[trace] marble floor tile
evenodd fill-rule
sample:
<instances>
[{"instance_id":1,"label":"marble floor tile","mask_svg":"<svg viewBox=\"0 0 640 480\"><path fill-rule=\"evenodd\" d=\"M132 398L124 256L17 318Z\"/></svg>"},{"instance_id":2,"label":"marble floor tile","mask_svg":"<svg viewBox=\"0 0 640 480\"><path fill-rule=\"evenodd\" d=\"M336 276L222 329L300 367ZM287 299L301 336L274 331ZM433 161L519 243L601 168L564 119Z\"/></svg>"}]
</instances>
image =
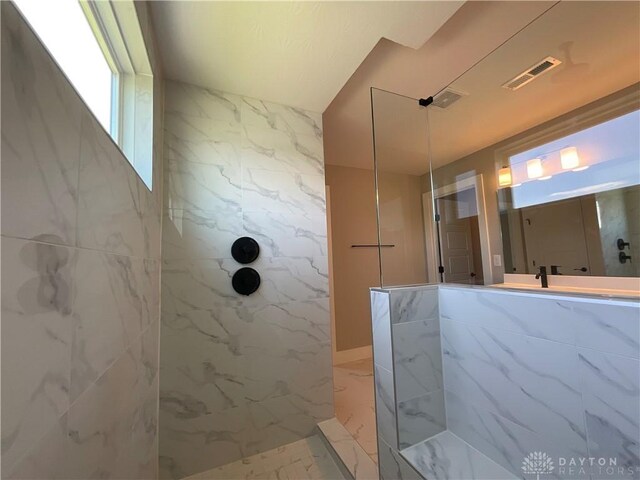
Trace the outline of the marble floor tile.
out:
<instances>
[{"instance_id":1,"label":"marble floor tile","mask_svg":"<svg viewBox=\"0 0 640 480\"><path fill-rule=\"evenodd\" d=\"M316 435L304 439L258 454L194 475L185 478L184 480L251 480L255 479L294 480L338 480L344 478L321 439Z\"/></svg>"},{"instance_id":2,"label":"marble floor tile","mask_svg":"<svg viewBox=\"0 0 640 480\"><path fill-rule=\"evenodd\" d=\"M373 370L373 359L365 359L334 366L333 370L334 384L334 400L336 417L371 458L377 463L377 443L376 436Z\"/></svg>"}]
</instances>

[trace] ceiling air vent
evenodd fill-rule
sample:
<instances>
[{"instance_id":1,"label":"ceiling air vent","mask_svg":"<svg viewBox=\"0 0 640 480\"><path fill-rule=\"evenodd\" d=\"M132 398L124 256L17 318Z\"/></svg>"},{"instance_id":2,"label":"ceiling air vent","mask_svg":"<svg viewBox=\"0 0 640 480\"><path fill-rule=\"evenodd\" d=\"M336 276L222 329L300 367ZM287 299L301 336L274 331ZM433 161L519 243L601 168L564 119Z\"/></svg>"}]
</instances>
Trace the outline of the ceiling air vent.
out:
<instances>
[{"instance_id":1,"label":"ceiling air vent","mask_svg":"<svg viewBox=\"0 0 640 480\"><path fill-rule=\"evenodd\" d=\"M514 91L520 88L533 80L542 74L562 63L561 61L553 57L549 56L518 75L506 83L501 86L504 88Z\"/></svg>"},{"instance_id":2,"label":"ceiling air vent","mask_svg":"<svg viewBox=\"0 0 640 480\"><path fill-rule=\"evenodd\" d=\"M456 91L450 88L446 88L446 89L437 94L434 98L432 105L439 108L444 109L450 107L454 103L467 94L462 92Z\"/></svg>"}]
</instances>

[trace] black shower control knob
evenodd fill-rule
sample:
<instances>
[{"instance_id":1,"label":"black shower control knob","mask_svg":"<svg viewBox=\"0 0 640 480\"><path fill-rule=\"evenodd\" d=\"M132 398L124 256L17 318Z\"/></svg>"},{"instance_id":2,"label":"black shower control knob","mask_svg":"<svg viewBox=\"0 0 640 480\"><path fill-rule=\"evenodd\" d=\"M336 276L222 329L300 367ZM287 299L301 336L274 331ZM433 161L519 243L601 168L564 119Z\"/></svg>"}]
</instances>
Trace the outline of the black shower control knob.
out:
<instances>
[{"instance_id":1,"label":"black shower control knob","mask_svg":"<svg viewBox=\"0 0 640 480\"><path fill-rule=\"evenodd\" d=\"M247 296L258 290L261 280L260 276L257 271L249 267L244 267L235 272L232 278L232 287L239 294Z\"/></svg>"},{"instance_id":2,"label":"black shower control knob","mask_svg":"<svg viewBox=\"0 0 640 480\"><path fill-rule=\"evenodd\" d=\"M234 242L231 249L232 257L241 264L249 264L256 260L259 256L260 248L257 242L252 237L241 237Z\"/></svg>"}]
</instances>

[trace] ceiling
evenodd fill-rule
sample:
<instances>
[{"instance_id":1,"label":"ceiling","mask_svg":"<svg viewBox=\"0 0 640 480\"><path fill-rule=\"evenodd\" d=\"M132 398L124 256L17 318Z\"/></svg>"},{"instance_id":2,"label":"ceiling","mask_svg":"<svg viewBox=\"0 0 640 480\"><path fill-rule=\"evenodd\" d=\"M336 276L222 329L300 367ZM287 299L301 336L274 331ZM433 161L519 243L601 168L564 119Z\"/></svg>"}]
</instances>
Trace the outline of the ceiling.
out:
<instances>
[{"instance_id":1,"label":"ceiling","mask_svg":"<svg viewBox=\"0 0 640 480\"><path fill-rule=\"evenodd\" d=\"M337 95L323 114L324 146L326 164L367 169L373 169L372 131L370 90L372 86L415 98L432 95L442 89L501 44L555 4L555 1L468 1L417 51L383 39L375 47ZM400 128L395 132L415 139L417 133ZM419 145L404 140L403 145Z\"/></svg>"},{"instance_id":2,"label":"ceiling","mask_svg":"<svg viewBox=\"0 0 640 480\"><path fill-rule=\"evenodd\" d=\"M640 81L640 4L633 2L561 2L451 84L454 89L466 95L445 110L429 106L429 126L433 169L478 151ZM427 141L415 141L426 135L425 110L417 114L415 105L390 94L381 94L376 111L376 154L382 154L380 161L388 170L416 175L427 173ZM563 63L516 91L506 90L500 86L549 55L559 58ZM413 118L412 126L407 125L407 118Z\"/></svg>"},{"instance_id":3,"label":"ceiling","mask_svg":"<svg viewBox=\"0 0 640 480\"><path fill-rule=\"evenodd\" d=\"M422 46L464 2L460 1L420 2L387 1L383 2L363 1L315 2L311 1L272 2L213 1L173 1L150 2L166 78L319 112L323 112L353 73L382 37L412 49Z\"/></svg>"}]
</instances>

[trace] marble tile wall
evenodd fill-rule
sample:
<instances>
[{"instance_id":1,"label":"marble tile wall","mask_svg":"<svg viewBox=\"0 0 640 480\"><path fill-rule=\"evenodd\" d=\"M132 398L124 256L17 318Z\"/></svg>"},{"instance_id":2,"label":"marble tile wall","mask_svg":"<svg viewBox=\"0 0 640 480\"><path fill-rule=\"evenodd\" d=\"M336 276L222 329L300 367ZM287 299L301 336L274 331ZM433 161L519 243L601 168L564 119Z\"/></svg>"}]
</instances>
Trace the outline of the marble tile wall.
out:
<instances>
[{"instance_id":1,"label":"marble tile wall","mask_svg":"<svg viewBox=\"0 0 640 480\"><path fill-rule=\"evenodd\" d=\"M449 430L518 476L522 476L522 459L532 451L543 451L556 459L562 458L614 457L625 472L614 478L640 478L640 472L640 334L640 305L636 302L503 292L493 290L443 286L440 290L440 306L447 420ZM555 478L572 478L571 472L555 469ZM587 473L574 472L576 478L589 478ZM594 478L607 478L606 474L592 473Z\"/></svg>"},{"instance_id":2,"label":"marble tile wall","mask_svg":"<svg viewBox=\"0 0 640 480\"><path fill-rule=\"evenodd\" d=\"M155 191L150 192L81 100L42 45L10 2L2 2L2 248L2 478L157 478L157 444L160 283L161 162L158 148L154 160ZM162 84L156 80L156 109L161 110ZM155 123L156 135L162 134L160 122Z\"/></svg>"},{"instance_id":3,"label":"marble tile wall","mask_svg":"<svg viewBox=\"0 0 640 480\"><path fill-rule=\"evenodd\" d=\"M446 421L442 383L442 369L438 307L438 286L405 287L371 291L371 300L376 406L376 418L378 430L380 476L389 479L402 479L417 478L417 474L397 452L446 430Z\"/></svg>"},{"instance_id":4,"label":"marble tile wall","mask_svg":"<svg viewBox=\"0 0 640 480\"><path fill-rule=\"evenodd\" d=\"M393 359L397 409L398 440L401 450L442 432L446 429L442 372L442 354L441 350L438 299L438 285L430 285L414 288L399 288L390 290L391 329Z\"/></svg>"},{"instance_id":5,"label":"marble tile wall","mask_svg":"<svg viewBox=\"0 0 640 480\"><path fill-rule=\"evenodd\" d=\"M404 463L408 451L436 451L427 427L419 430L431 439L419 444L426 437L412 436L422 422L432 417L434 411L446 412L446 420L435 424L434 432L447 430L519 478L524 478L521 467L524 457L534 451L544 451L560 466L559 459L614 458L617 463L616 472L582 471L556 468L549 478L595 478L640 479L640 303L632 301L504 291L495 289L440 285L435 291L430 285L410 291L402 288L372 291L372 318L374 329L374 352L393 368L389 371L376 364L376 385L380 472L400 478L412 475ZM416 357L415 352L435 339L434 327L430 330L428 319L439 316L428 297L435 295L440 319L438 337L442 352L442 363L426 354L422 369L404 371L403 359ZM444 400L435 402L424 392L444 392ZM415 420L403 428L403 407ZM382 388L390 382L396 382L393 390ZM381 401L388 390L388 405ZM391 347L392 361L384 350ZM445 462L448 452L437 455ZM391 329L380 328L387 321ZM430 376L440 368L440 376Z\"/></svg>"},{"instance_id":6,"label":"marble tile wall","mask_svg":"<svg viewBox=\"0 0 640 480\"><path fill-rule=\"evenodd\" d=\"M160 383L160 461L162 478L178 478L203 471L310 436L317 422L333 416L324 172L321 114L169 81L166 86L164 209L163 231L161 364ZM250 297L240 297L231 287L231 276L241 266L231 258L230 249L234 240L244 235L254 237L262 247L259 259L252 265L262 276L261 288Z\"/></svg>"}]
</instances>

